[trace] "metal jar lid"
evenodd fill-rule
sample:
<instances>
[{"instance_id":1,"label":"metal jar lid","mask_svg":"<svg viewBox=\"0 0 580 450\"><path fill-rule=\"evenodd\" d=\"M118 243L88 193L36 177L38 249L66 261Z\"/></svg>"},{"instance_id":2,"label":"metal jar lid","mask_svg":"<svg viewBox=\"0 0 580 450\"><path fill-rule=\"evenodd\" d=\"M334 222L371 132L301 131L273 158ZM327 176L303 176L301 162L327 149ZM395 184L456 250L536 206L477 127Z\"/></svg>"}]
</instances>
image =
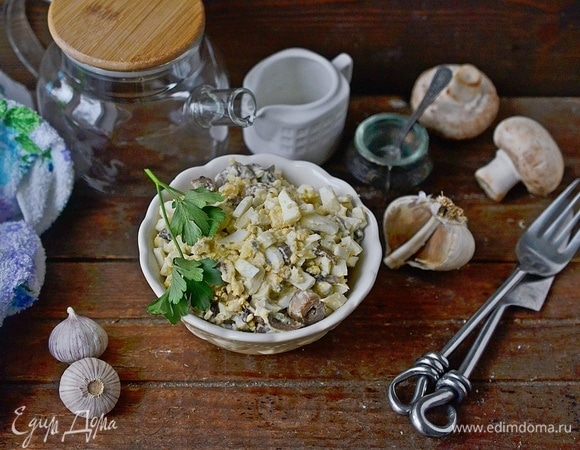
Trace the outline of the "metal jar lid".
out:
<instances>
[{"instance_id":1,"label":"metal jar lid","mask_svg":"<svg viewBox=\"0 0 580 450\"><path fill-rule=\"evenodd\" d=\"M113 71L137 71L153 68L169 62L181 55L197 41L203 33L205 22L205 11L201 0L158 0L154 1L134 0L53 0L50 7L48 17L49 30L57 45L70 57L82 63L101 69Z\"/></svg>"}]
</instances>

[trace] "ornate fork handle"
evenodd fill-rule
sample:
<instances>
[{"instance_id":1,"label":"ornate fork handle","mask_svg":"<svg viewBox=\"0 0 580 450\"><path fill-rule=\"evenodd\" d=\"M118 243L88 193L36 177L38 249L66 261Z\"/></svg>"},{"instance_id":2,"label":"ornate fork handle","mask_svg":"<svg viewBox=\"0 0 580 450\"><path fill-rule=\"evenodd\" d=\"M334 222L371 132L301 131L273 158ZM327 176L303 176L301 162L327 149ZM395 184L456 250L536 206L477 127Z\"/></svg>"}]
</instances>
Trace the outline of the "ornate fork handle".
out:
<instances>
[{"instance_id":1,"label":"ornate fork handle","mask_svg":"<svg viewBox=\"0 0 580 450\"><path fill-rule=\"evenodd\" d=\"M456 408L471 391L471 383L468 379L492 337L505 311L509 305L501 303L491 315L482 328L460 366L457 370L451 370L442 376L435 386L435 391L416 401L409 414L411 423L420 433L432 437L442 437L452 433L457 423L457 413ZM428 419L427 414L430 410L445 405L448 417L447 425L441 426L434 424ZM548 289L551 284L549 279Z\"/></svg>"},{"instance_id":2,"label":"ornate fork handle","mask_svg":"<svg viewBox=\"0 0 580 450\"><path fill-rule=\"evenodd\" d=\"M432 437L443 437L453 432L457 423L457 415L456 406L468 395L471 390L471 384L468 378L464 376L461 372L455 370L451 370L443 375L436 385L436 391L427 395L418 401L413 405L409 414L410 420L417 431L424 435ZM431 422L427 416L428 412L440 406L445 406L448 422L444 425L438 425Z\"/></svg>"},{"instance_id":3,"label":"ornate fork handle","mask_svg":"<svg viewBox=\"0 0 580 450\"><path fill-rule=\"evenodd\" d=\"M449 367L449 363L446 357L437 352L429 352L416 360L414 366L395 377L389 386L388 393L388 398L393 411L402 415L408 415L414 403L425 395L429 387L434 387L438 381ZM414 378L416 379L415 390L412 398L409 403L403 402L396 391L400 384Z\"/></svg>"}]
</instances>

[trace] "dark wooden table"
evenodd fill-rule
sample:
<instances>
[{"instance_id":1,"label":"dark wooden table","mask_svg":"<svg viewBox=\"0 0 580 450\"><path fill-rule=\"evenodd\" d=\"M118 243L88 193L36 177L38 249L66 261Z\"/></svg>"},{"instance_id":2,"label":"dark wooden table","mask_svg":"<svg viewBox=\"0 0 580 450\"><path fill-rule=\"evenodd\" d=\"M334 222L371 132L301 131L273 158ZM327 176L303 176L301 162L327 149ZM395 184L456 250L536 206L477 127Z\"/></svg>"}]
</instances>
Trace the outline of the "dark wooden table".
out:
<instances>
[{"instance_id":1,"label":"dark wooden table","mask_svg":"<svg viewBox=\"0 0 580 450\"><path fill-rule=\"evenodd\" d=\"M514 247L522 231L566 184L580 175L579 137L580 99L567 97L503 98L497 121L518 113L538 120L551 132L564 154L566 167L562 186L547 198L533 197L520 184L499 204L488 199L475 181L472 173L494 155L491 129L469 142L451 142L432 137L430 150L435 163L434 172L418 189L435 194L443 192L465 210L476 241L476 254L470 263L458 271L438 273L409 268L390 270L383 265L373 289L358 309L335 330L317 342L292 352L271 356L252 356L228 352L196 338L181 325L173 326L147 313L144 307L155 298L139 269L136 232L155 189L142 173L143 166L157 166L159 161L142 162L137 158L121 179L122 193L99 197L77 185L63 214L41 238L47 252L47 276L39 300L29 310L7 319L0 330L0 448L91 448L114 449L143 448L301 448L306 447L401 448L577 448L580 423L578 338L580 277L580 258L576 258L556 279L542 312L508 310L494 339L471 378L474 389L459 409L459 423L475 427L439 440L418 435L405 417L393 413L385 396L390 380L428 350L439 350L508 275L515 265ZM87 434L66 434L69 429L82 429L58 398L58 383L66 365L53 360L47 349L48 337L54 326L65 317L67 305L98 321L109 334L109 347L101 357L117 369L122 382L121 396L115 409L105 417L109 422L86 440ZM393 196L356 182L344 166L344 153L358 123L376 112L399 111L400 97L353 95L342 145L325 169L352 183L378 219ZM15 58L4 49L1 69L14 76L22 71ZM247 153L239 130L232 130L231 152ZM46 428L33 429L35 424L46 424L52 420L58 422L58 433L51 434ZM173 177L182 167L159 167L161 177Z\"/></svg>"}]
</instances>

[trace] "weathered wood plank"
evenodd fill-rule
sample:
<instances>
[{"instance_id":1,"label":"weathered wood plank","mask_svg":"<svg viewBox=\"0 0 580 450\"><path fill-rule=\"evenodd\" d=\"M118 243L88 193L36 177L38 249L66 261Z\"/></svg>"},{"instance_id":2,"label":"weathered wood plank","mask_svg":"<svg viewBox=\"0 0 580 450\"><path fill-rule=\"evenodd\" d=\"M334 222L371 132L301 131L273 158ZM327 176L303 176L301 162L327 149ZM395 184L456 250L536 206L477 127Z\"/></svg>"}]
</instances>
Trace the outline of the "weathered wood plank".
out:
<instances>
[{"instance_id":1,"label":"weathered wood plank","mask_svg":"<svg viewBox=\"0 0 580 450\"><path fill-rule=\"evenodd\" d=\"M17 425L25 429L32 419L56 417L61 425L59 436L34 432L27 448L173 448L278 447L515 448L575 448L579 429L577 332L580 283L578 259L557 277L542 312L509 311L473 376L474 389L459 411L461 424L485 426L486 431L461 432L443 440L425 439L414 432L407 419L393 414L385 397L389 381L426 351L440 349L513 269L515 244L523 229L552 199L533 197L518 185L500 205L485 198L472 173L494 155L493 126L480 136L466 142L452 142L431 136L430 150L436 169L419 188L433 195L443 191L465 209L476 241L475 259L459 271L436 273L407 268L392 271L383 266L368 298L341 326L316 343L290 353L262 357L231 353L195 338L181 325L174 327L147 314L144 307L155 298L138 268L137 229L155 189L142 173L146 166L168 181L184 168L184 162L138 148L128 148L124 156L129 163L120 178L120 192L100 197L77 185L65 212L42 237L48 256L47 276L39 301L25 312L5 320L0 333L0 448L23 447L25 436L12 433L16 409L26 407ZM497 121L518 113L539 120L553 135L566 157L564 185L580 174L580 154L578 150L579 98L577 45L580 27L574 1L458 1L448 5L416 1L269 1L235 2L206 0L208 33L224 55L235 86L252 65L275 51L292 45L308 47L330 58L343 51L352 54L355 66L350 107L341 147L324 168L353 184L378 219L395 193L384 193L356 182L345 167L345 154L358 124L372 114L388 111L408 112L407 100L414 78L425 68L443 62L472 62L490 75L503 97ZM49 332L63 318L67 305L100 322L110 335L110 346L102 357L118 370L123 384L121 400L109 418L115 420L117 429L102 430L89 442L79 433L60 440L73 419L58 399L58 380L66 366L50 357L47 347ZM0 22L0 68L32 89L34 82L9 47ZM35 30L48 42L45 23L46 1L27 1ZM230 152L247 153L240 129L231 131ZM528 431L526 425L568 425L572 432ZM507 425L525 426L523 431L508 431ZM524 94L535 98L507 98Z\"/></svg>"},{"instance_id":2,"label":"weathered wood plank","mask_svg":"<svg viewBox=\"0 0 580 450\"><path fill-rule=\"evenodd\" d=\"M352 315L339 327L317 342L292 352L269 356L242 355L223 350L194 337L181 325L173 327L159 320L129 320L117 319L100 321L109 335L109 347L101 357L117 368L123 380L130 381L237 380L285 379L300 382L306 380L364 380L368 381L390 379L413 364L414 360L428 351L439 351L461 326L461 321L394 320L380 309L371 310L372 316L365 315L362 307ZM551 321L535 319L530 315L508 313L505 318L480 367L473 375L472 379L533 380L575 380L580 367L580 361L576 355L578 319ZM27 321L25 328L15 321L5 324L0 331L3 352L0 358L0 380L7 381L51 382L57 380L66 366L54 360L48 351L48 338L57 321L35 321ZM452 360L456 368L466 350L461 350Z\"/></svg>"},{"instance_id":3,"label":"weathered wood plank","mask_svg":"<svg viewBox=\"0 0 580 450\"><path fill-rule=\"evenodd\" d=\"M233 83L240 86L244 76L258 61L279 50L292 46L306 47L331 59L341 52L348 52L355 60L352 87L356 94L387 94L408 95L415 79L421 71L436 64L469 62L477 65L491 77L502 96L578 96L579 90L577 42L580 34L580 25L575 2L570 0L522 2L496 0L476 3L466 0L456 1L452 4L417 1L373 0L329 2L325 0L287 1L254 0L243 4L229 0L206 1L207 33L224 58ZM32 87L35 80L17 60L1 31L0 36L0 58L11 74ZM45 44L51 41L45 20L47 5L37 0L27 2L34 29Z\"/></svg>"},{"instance_id":4,"label":"weathered wood plank","mask_svg":"<svg viewBox=\"0 0 580 450\"><path fill-rule=\"evenodd\" d=\"M228 1L207 2L207 29L209 35L225 57L234 83L241 83L244 75L256 62L274 52L292 45L309 48L331 58L342 52L349 52L355 61L352 85L354 92L376 94L393 93L401 95L408 94L417 75L428 67L447 62L470 62L479 66L493 79L502 96L542 95L578 95L577 46L579 33L578 18L571 1L546 2L487 1L483 2L456 1L452 4L414 1L407 2L385 1L347 1L335 2L309 0L301 2L254 1L237 7Z\"/></svg>"},{"instance_id":5,"label":"weathered wood plank","mask_svg":"<svg viewBox=\"0 0 580 450\"><path fill-rule=\"evenodd\" d=\"M35 418L55 419L58 423L58 432L45 438L46 430L37 430L31 435L29 449L55 448L66 443L66 448L102 448L113 449L136 448L301 448L309 447L374 448L394 447L399 448L513 448L533 442L533 448L573 448L578 434L577 382L568 384L508 383L495 382L475 385L472 394L459 408L459 423L464 426L480 427L480 431L462 431L442 439L427 438L416 433L406 417L396 415L391 411L385 396L386 382L344 383L309 382L292 386L285 382L271 381L263 384L227 382L213 384L201 381L191 383L159 384L123 383L119 405L105 417L110 428L113 420L116 428L98 430L87 443L85 434L64 434L71 430L83 430L85 423L73 422L74 416L58 401L58 384L38 385L34 384L0 385L3 406L0 410L3 442L0 448L21 447L27 436L14 434L11 429L13 422L17 432L29 432L27 424ZM553 424L560 432L541 431Z\"/></svg>"}]
</instances>

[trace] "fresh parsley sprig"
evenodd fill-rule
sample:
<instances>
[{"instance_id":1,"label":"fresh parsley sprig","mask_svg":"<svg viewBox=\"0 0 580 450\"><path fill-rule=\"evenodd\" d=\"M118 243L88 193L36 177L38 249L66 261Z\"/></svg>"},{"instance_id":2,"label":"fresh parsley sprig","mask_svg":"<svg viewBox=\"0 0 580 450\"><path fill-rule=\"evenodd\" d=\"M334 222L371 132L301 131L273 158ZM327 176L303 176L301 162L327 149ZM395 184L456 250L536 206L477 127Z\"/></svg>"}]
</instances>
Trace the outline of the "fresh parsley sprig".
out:
<instances>
[{"instance_id":1,"label":"fresh parsley sprig","mask_svg":"<svg viewBox=\"0 0 580 450\"><path fill-rule=\"evenodd\" d=\"M148 168L144 171L155 184L161 207L161 212L168 232L179 254L173 261L171 284L164 294L147 306L147 311L152 314L163 314L171 324L176 324L188 311L190 305L203 311L209 308L213 295L213 286L218 286L223 284L222 278L216 262L209 258L205 258L198 261L186 259L177 240L177 236L181 236L182 241L190 245L194 245L198 239L204 236L212 237L219 228L220 223L226 218L223 210L214 204L223 200L221 194L209 190L204 187L200 187L183 192L160 181ZM162 196L163 189L170 195L174 212L170 222Z\"/></svg>"}]
</instances>

